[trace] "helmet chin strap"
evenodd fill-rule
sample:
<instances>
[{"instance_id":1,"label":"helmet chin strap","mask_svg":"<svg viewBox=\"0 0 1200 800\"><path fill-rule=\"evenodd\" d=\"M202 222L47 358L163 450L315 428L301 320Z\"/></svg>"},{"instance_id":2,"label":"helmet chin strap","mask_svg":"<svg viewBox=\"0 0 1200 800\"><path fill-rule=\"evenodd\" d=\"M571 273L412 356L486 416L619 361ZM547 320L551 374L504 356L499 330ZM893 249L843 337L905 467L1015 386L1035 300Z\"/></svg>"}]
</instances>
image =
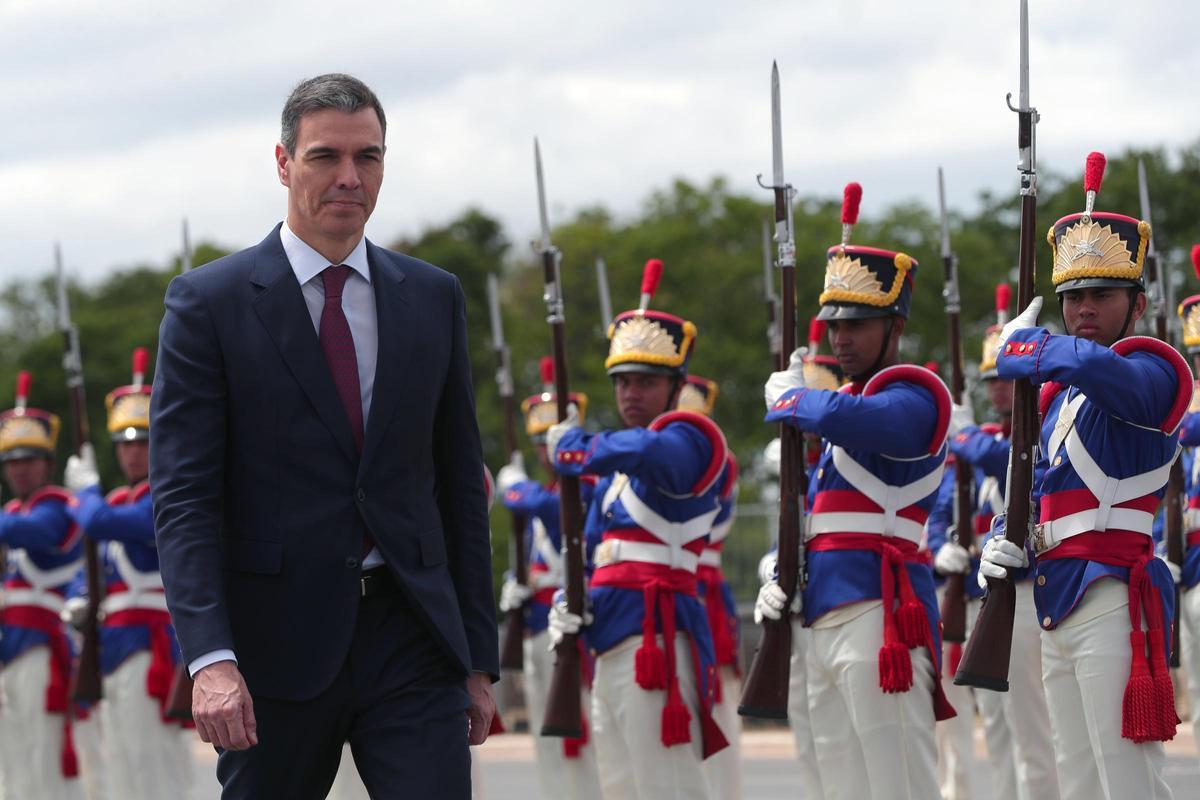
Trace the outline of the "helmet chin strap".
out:
<instances>
[{"instance_id":1,"label":"helmet chin strap","mask_svg":"<svg viewBox=\"0 0 1200 800\"><path fill-rule=\"evenodd\" d=\"M1129 327L1131 323L1136 304L1136 298L1142 291L1139 287L1133 286L1128 293L1129 303L1125 319L1118 335L1117 340L1124 338L1129 335ZM1057 296L1060 307L1060 318L1062 319L1064 329L1067 328L1063 309L1064 303L1064 296L1060 292Z\"/></svg>"},{"instance_id":2,"label":"helmet chin strap","mask_svg":"<svg viewBox=\"0 0 1200 800\"><path fill-rule=\"evenodd\" d=\"M850 376L851 381L856 383L864 381L870 378L878 371L888 352L894 327L894 320L892 316L888 316L887 321L887 325L880 350L876 358L869 368L864 372L859 374Z\"/></svg>"}]
</instances>

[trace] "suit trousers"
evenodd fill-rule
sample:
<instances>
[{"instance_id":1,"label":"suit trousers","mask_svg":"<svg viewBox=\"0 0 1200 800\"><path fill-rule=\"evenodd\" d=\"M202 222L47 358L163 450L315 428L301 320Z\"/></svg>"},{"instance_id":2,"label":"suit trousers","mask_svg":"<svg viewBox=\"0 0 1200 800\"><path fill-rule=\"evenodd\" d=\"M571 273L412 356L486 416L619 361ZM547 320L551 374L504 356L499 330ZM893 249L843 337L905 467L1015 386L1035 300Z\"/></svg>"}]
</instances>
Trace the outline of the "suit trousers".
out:
<instances>
[{"instance_id":1,"label":"suit trousers","mask_svg":"<svg viewBox=\"0 0 1200 800\"><path fill-rule=\"evenodd\" d=\"M841 624L812 628L807 662L809 710L822 786L827 800L925 800L938 796L933 697L934 668L925 648L910 649L914 683L907 692L887 694L879 686L879 651L883 637L883 613L880 601L873 601L869 610Z\"/></svg>"},{"instance_id":2,"label":"suit trousers","mask_svg":"<svg viewBox=\"0 0 1200 800\"><path fill-rule=\"evenodd\" d=\"M36 798L40 800L78 800L85 797L81 780L64 778L61 769L61 752L63 741L63 715L45 712L45 694L49 679L48 649L42 645L27 650L5 666L0 676L0 755L3 760L6 796L11 799Z\"/></svg>"},{"instance_id":3,"label":"suit trousers","mask_svg":"<svg viewBox=\"0 0 1200 800\"><path fill-rule=\"evenodd\" d=\"M217 766L223 800L319 800L326 797L337 773L344 743L349 741L359 775L374 800L470 800L471 771L466 710L469 704L464 675L446 656L399 591L365 598L360 602L349 654L335 681L313 699L298 701L254 698L259 744L245 751L220 751Z\"/></svg>"},{"instance_id":4,"label":"suit trousers","mask_svg":"<svg viewBox=\"0 0 1200 800\"><path fill-rule=\"evenodd\" d=\"M662 711L666 700L666 690L643 690L635 680L635 654L642 641L642 636L632 637L597 657L592 698L592 724L604 798L608 800L708 800L710 793L702 766L702 753L696 680L689 640L685 634L678 633L675 642L677 673L681 694L691 716L689 728L691 742L665 747L661 740Z\"/></svg>"},{"instance_id":5,"label":"suit trousers","mask_svg":"<svg viewBox=\"0 0 1200 800\"><path fill-rule=\"evenodd\" d=\"M1121 737L1123 695L1130 671L1131 653L1128 602L1088 620L1088 601L1110 602L1114 593L1127 593L1126 584L1108 578L1095 582L1072 614L1086 620L1076 625L1064 625L1041 633L1043 675L1052 731L1062 800L1159 800L1173 796L1163 777L1165 750L1162 742L1137 743Z\"/></svg>"},{"instance_id":6,"label":"suit trousers","mask_svg":"<svg viewBox=\"0 0 1200 800\"><path fill-rule=\"evenodd\" d=\"M801 784L808 797L823 798L824 794L817 762L812 728L810 723L806 660L810 637L810 630L804 627L802 620L797 614L791 617L792 635L792 652L790 663L788 702L788 719L793 735L797 759L800 767Z\"/></svg>"},{"instance_id":7,"label":"suit trousers","mask_svg":"<svg viewBox=\"0 0 1200 800\"><path fill-rule=\"evenodd\" d=\"M524 639L523 659L526 697L530 729L533 739L541 796L561 800L600 800L601 793L594 741L590 740L581 749L577 758L567 758L564 753L562 739L557 737L542 737L540 732L553 669L554 655L549 649L550 640L548 630ZM590 702L589 689L584 685L582 702L586 709Z\"/></svg>"},{"instance_id":8,"label":"suit trousers","mask_svg":"<svg viewBox=\"0 0 1200 800\"><path fill-rule=\"evenodd\" d=\"M1178 613L1181 626L1181 669L1185 671L1189 696L1189 711L1195 743L1200 747L1200 586L1183 590L1181 594L1180 609Z\"/></svg>"}]
</instances>

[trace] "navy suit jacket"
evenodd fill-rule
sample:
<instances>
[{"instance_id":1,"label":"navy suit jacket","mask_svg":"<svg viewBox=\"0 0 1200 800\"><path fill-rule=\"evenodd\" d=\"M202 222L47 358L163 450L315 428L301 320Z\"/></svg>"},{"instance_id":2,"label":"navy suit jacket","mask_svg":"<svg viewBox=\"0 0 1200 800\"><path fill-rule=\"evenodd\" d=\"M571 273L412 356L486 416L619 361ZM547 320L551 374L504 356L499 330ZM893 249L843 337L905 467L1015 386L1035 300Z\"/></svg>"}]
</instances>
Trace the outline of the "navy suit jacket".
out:
<instances>
[{"instance_id":1,"label":"navy suit jacket","mask_svg":"<svg viewBox=\"0 0 1200 800\"><path fill-rule=\"evenodd\" d=\"M419 260L367 244L378 322L377 370L361 458L277 227L260 244L174 278L167 291L152 398L151 476L157 541L167 600L186 662L219 648L233 649L252 695L285 700L310 699L331 684L346 659L358 611L363 535L369 532L417 614L454 666L499 675L488 522L479 436L468 360L464 295L456 277Z\"/></svg>"}]
</instances>

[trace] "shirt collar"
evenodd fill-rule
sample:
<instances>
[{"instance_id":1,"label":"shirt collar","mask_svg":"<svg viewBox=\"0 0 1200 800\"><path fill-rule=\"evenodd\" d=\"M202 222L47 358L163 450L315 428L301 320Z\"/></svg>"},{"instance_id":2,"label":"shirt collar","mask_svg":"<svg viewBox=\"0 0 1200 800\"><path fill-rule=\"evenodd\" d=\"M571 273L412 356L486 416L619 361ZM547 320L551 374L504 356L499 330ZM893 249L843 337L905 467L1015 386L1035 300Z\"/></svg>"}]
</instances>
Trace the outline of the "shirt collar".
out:
<instances>
[{"instance_id":1,"label":"shirt collar","mask_svg":"<svg viewBox=\"0 0 1200 800\"><path fill-rule=\"evenodd\" d=\"M319 275L323 270L331 265L327 259L298 237L290 228L285 220L280 229L281 242L286 255L299 283L303 285ZM359 241L355 248L341 263L350 267L370 284L371 277L366 248L366 240L364 235Z\"/></svg>"}]
</instances>

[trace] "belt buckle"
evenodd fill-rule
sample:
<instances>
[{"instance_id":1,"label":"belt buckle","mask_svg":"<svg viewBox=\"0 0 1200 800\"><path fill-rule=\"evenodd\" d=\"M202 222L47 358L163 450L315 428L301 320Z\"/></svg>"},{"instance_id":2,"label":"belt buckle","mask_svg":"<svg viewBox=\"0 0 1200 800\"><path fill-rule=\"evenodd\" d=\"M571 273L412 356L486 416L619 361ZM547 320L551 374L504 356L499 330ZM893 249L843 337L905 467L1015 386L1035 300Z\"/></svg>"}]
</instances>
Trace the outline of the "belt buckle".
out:
<instances>
[{"instance_id":1,"label":"belt buckle","mask_svg":"<svg viewBox=\"0 0 1200 800\"><path fill-rule=\"evenodd\" d=\"M1046 542L1046 528L1049 523L1039 523L1034 526L1033 531L1034 549L1037 554L1041 554L1047 549Z\"/></svg>"},{"instance_id":2,"label":"belt buckle","mask_svg":"<svg viewBox=\"0 0 1200 800\"><path fill-rule=\"evenodd\" d=\"M596 548L593 554L593 562L596 568L602 567L614 562L616 546L613 539L604 539Z\"/></svg>"}]
</instances>

